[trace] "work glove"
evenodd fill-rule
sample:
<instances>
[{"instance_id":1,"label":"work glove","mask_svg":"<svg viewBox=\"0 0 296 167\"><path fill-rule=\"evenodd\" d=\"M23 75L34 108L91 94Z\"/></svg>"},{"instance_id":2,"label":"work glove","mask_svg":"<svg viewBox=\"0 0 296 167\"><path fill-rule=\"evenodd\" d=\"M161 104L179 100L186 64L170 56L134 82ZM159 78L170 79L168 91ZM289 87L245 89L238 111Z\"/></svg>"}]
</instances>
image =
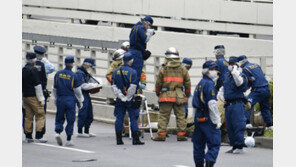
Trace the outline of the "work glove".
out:
<instances>
[{"instance_id":1,"label":"work glove","mask_svg":"<svg viewBox=\"0 0 296 167\"><path fill-rule=\"evenodd\" d=\"M79 109L82 109L83 107L83 102L79 102Z\"/></svg>"},{"instance_id":2,"label":"work glove","mask_svg":"<svg viewBox=\"0 0 296 167\"><path fill-rule=\"evenodd\" d=\"M45 105L45 101L43 100L38 102L41 103L39 104L43 107Z\"/></svg>"},{"instance_id":3,"label":"work glove","mask_svg":"<svg viewBox=\"0 0 296 167\"><path fill-rule=\"evenodd\" d=\"M216 123L216 129L220 129L222 125L222 123L218 123L217 125Z\"/></svg>"},{"instance_id":4,"label":"work glove","mask_svg":"<svg viewBox=\"0 0 296 167\"><path fill-rule=\"evenodd\" d=\"M127 99L123 94L119 94L119 97L118 97L122 102L126 102L127 100Z\"/></svg>"},{"instance_id":5,"label":"work glove","mask_svg":"<svg viewBox=\"0 0 296 167\"><path fill-rule=\"evenodd\" d=\"M147 84L141 84L140 87L140 89L145 89L146 85Z\"/></svg>"},{"instance_id":6,"label":"work glove","mask_svg":"<svg viewBox=\"0 0 296 167\"><path fill-rule=\"evenodd\" d=\"M147 34L151 35L152 36L155 34L154 29L147 29Z\"/></svg>"}]
</instances>

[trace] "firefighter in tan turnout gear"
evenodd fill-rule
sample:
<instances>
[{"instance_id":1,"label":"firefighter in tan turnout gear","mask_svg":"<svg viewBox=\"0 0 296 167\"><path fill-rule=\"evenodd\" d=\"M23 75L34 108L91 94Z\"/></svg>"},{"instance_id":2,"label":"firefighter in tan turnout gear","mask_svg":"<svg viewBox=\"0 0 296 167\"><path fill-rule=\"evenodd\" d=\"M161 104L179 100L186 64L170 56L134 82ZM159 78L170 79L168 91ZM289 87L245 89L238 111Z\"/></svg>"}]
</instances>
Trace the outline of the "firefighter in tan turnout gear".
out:
<instances>
[{"instance_id":1,"label":"firefighter in tan turnout gear","mask_svg":"<svg viewBox=\"0 0 296 167\"><path fill-rule=\"evenodd\" d=\"M175 47L171 47L166 50L165 56L165 64L161 68L157 77L156 84L155 88L156 94L159 98L158 101L160 104L160 113L158 123L158 133L157 131L158 136L152 140L156 141L165 141L166 137L166 132L170 117L172 109L174 109L174 114L176 115L177 127L177 141L187 141L187 138L184 136L186 132L185 131L186 125L184 104L187 100L190 95L191 83L189 75L187 69L181 65L181 62L178 51ZM182 91L183 85L185 88L185 92Z\"/></svg>"}]
</instances>

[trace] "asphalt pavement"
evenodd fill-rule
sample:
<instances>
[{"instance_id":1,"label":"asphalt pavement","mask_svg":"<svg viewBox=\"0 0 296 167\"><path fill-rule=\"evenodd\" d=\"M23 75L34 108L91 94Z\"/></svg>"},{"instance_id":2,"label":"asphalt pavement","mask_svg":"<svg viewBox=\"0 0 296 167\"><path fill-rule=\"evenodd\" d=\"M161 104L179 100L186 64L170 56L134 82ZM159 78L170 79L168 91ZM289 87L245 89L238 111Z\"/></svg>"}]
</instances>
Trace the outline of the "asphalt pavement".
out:
<instances>
[{"instance_id":1,"label":"asphalt pavement","mask_svg":"<svg viewBox=\"0 0 296 167\"><path fill-rule=\"evenodd\" d=\"M155 142L150 139L149 133L145 133L144 139L140 139L146 143L142 146L134 146L129 138L123 138L125 145L117 146L116 143L114 129L114 125L97 122L93 122L90 131L98 136L97 137L87 138L77 138L76 135L77 129L76 120L75 125L73 139L75 146L72 147L58 146L55 140L54 123L54 115L47 114L46 127L46 133L45 138L49 139L46 144L30 143L24 143L25 136L23 134L22 155L22 159L23 167L96 167L194 167L193 152L193 146L191 140L184 142L177 142L176 135L172 135L164 142ZM221 146L218 158L215 166L220 167L273 167L273 149L255 148L246 148L243 154L237 155L224 153L232 147L229 146ZM66 137L65 132L62 133L63 140L65 143Z\"/></svg>"}]
</instances>

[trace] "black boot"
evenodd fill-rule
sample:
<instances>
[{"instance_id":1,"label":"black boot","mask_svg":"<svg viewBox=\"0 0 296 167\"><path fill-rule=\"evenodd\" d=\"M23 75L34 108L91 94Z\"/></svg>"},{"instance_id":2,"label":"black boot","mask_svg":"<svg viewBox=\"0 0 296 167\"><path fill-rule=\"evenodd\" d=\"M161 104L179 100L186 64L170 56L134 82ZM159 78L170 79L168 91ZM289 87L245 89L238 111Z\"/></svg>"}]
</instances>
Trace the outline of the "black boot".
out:
<instances>
[{"instance_id":1,"label":"black boot","mask_svg":"<svg viewBox=\"0 0 296 167\"><path fill-rule=\"evenodd\" d=\"M206 167L214 167L214 165L215 163L210 161L206 161Z\"/></svg>"},{"instance_id":2,"label":"black boot","mask_svg":"<svg viewBox=\"0 0 296 167\"><path fill-rule=\"evenodd\" d=\"M196 167L204 167L204 164L197 164Z\"/></svg>"},{"instance_id":3,"label":"black boot","mask_svg":"<svg viewBox=\"0 0 296 167\"><path fill-rule=\"evenodd\" d=\"M139 133L137 132L132 132L133 142L132 140L133 145L144 145L145 143L140 141L139 138Z\"/></svg>"},{"instance_id":4,"label":"black boot","mask_svg":"<svg viewBox=\"0 0 296 167\"><path fill-rule=\"evenodd\" d=\"M117 145L123 145L124 144L122 140L122 133L120 132L116 132L116 137Z\"/></svg>"}]
</instances>

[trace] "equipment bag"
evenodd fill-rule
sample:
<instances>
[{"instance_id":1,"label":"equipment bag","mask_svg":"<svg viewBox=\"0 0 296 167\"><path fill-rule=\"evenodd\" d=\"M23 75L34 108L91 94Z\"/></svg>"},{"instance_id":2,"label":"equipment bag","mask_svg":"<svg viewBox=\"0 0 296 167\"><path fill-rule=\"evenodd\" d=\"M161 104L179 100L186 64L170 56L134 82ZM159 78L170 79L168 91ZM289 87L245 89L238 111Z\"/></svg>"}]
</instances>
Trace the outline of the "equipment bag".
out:
<instances>
[{"instance_id":1,"label":"equipment bag","mask_svg":"<svg viewBox=\"0 0 296 167\"><path fill-rule=\"evenodd\" d=\"M142 101L142 100L141 96L137 95L133 98L132 107L132 108L136 109L140 108Z\"/></svg>"}]
</instances>

